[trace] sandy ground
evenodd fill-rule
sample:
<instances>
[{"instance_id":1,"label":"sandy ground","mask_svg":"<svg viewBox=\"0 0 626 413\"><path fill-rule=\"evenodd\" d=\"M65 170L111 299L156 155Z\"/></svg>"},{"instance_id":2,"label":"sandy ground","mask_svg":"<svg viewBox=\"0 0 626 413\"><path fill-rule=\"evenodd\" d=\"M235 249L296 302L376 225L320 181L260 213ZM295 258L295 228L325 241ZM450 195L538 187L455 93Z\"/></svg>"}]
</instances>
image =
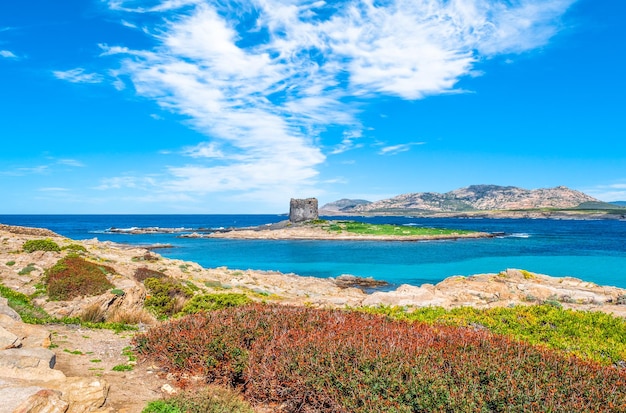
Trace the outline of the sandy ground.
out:
<instances>
[{"instance_id":1,"label":"sandy ground","mask_svg":"<svg viewBox=\"0 0 626 413\"><path fill-rule=\"evenodd\" d=\"M129 364L129 356L122 354L130 345L131 338L134 332L124 332L118 333L108 330L97 330L69 325L53 325L47 327L52 334L53 350L57 357L56 369L61 370L66 376L91 377L102 377L111 385L105 407L112 407L116 412L131 413L140 413L149 401L160 399L163 393L161 389L164 384L175 385L166 379L167 375L156 367L139 362L129 371L113 371L113 366Z\"/></svg>"}]
</instances>

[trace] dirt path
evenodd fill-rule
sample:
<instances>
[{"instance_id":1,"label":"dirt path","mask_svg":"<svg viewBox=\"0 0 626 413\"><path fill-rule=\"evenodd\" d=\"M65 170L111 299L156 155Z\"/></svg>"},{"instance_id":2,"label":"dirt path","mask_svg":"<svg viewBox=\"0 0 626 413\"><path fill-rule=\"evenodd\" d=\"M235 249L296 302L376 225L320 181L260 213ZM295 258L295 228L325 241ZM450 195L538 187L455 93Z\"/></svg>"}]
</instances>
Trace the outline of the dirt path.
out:
<instances>
[{"instance_id":1,"label":"dirt path","mask_svg":"<svg viewBox=\"0 0 626 413\"><path fill-rule=\"evenodd\" d=\"M62 371L66 376L93 377L103 377L110 385L109 394L105 406L113 408L116 412L129 413L140 413L149 401L159 399L162 395L161 387L165 384L174 385L166 379L166 375L154 366L138 363L130 371L113 371L114 366L129 365L128 351L133 332L122 332L118 334L109 330L94 330L72 325L53 325L48 327L52 334L53 351L57 354L57 362L55 368Z\"/></svg>"}]
</instances>

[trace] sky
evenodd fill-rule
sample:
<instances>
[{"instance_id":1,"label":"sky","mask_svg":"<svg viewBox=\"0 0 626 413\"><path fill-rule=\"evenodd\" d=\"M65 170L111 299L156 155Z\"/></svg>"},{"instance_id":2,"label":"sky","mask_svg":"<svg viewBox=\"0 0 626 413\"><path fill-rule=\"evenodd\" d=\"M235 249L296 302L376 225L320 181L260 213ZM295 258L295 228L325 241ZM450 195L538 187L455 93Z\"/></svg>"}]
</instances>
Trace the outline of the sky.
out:
<instances>
[{"instance_id":1,"label":"sky","mask_svg":"<svg viewBox=\"0 0 626 413\"><path fill-rule=\"evenodd\" d=\"M445 192L475 184L510 185L530 189L564 185L606 201L626 200L626 14L625 0L124 0L0 1L0 214L105 214L286 213L290 198L318 197L320 205L343 198L377 200L411 192Z\"/></svg>"}]
</instances>

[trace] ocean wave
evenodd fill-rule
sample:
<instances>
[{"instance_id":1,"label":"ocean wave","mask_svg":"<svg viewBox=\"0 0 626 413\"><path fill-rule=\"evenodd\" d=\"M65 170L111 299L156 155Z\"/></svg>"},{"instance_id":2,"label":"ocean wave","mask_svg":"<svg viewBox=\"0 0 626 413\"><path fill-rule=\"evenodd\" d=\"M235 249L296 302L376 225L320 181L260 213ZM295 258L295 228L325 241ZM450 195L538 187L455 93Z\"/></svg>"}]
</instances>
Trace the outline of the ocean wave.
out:
<instances>
[{"instance_id":1,"label":"ocean wave","mask_svg":"<svg viewBox=\"0 0 626 413\"><path fill-rule=\"evenodd\" d=\"M530 234L526 233L512 233L514 234L510 234L509 237L520 238L530 238L531 236Z\"/></svg>"}]
</instances>

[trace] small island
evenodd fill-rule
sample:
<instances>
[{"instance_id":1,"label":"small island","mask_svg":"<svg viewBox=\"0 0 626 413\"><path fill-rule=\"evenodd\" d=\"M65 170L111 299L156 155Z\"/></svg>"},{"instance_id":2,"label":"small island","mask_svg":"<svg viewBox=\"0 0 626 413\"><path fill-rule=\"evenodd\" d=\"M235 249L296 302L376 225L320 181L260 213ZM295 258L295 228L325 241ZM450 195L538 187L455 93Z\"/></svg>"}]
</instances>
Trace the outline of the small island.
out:
<instances>
[{"instance_id":1,"label":"small island","mask_svg":"<svg viewBox=\"0 0 626 413\"><path fill-rule=\"evenodd\" d=\"M311 240L382 241L419 241L470 238L488 238L496 236L489 233L454 229L435 228L384 224L374 224L342 220L327 220L319 218L317 199L313 198L306 199L291 199L289 219L278 223L255 227L222 229L203 234L196 232L182 236L192 238L218 238L251 239Z\"/></svg>"},{"instance_id":2,"label":"small island","mask_svg":"<svg viewBox=\"0 0 626 413\"><path fill-rule=\"evenodd\" d=\"M284 221L274 224L249 228L231 228L203 234L197 232L180 236L192 238L216 238L294 240L332 240L355 241L418 241L475 238L490 238L496 235L489 233L454 229L450 229L383 224L372 224L353 221L343 221L318 219L310 221L295 223Z\"/></svg>"}]
</instances>

